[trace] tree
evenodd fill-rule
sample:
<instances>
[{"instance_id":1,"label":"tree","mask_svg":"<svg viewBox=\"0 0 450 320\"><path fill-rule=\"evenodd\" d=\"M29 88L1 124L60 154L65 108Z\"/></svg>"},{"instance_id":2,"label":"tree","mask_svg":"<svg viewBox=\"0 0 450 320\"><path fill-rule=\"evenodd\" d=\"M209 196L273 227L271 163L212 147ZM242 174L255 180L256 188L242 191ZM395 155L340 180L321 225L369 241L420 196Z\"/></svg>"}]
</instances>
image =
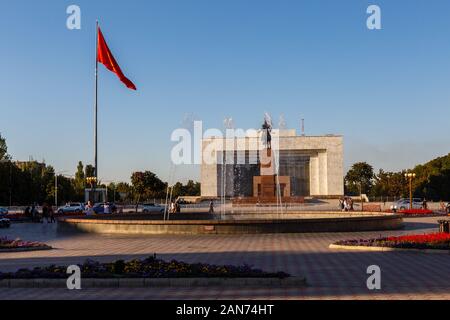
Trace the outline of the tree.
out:
<instances>
[{"instance_id":1,"label":"tree","mask_svg":"<svg viewBox=\"0 0 450 320\"><path fill-rule=\"evenodd\" d=\"M437 201L442 200L450 200L450 154L442 157L439 157L422 165L416 166L412 172L416 173L416 177L413 181L414 196L435 200Z\"/></svg>"},{"instance_id":2,"label":"tree","mask_svg":"<svg viewBox=\"0 0 450 320\"><path fill-rule=\"evenodd\" d=\"M184 192L186 196L199 196L200 194L200 183L198 182L194 182L193 180L189 180L184 188Z\"/></svg>"},{"instance_id":3,"label":"tree","mask_svg":"<svg viewBox=\"0 0 450 320\"><path fill-rule=\"evenodd\" d=\"M133 198L133 191L131 186L127 183L124 182L120 182L116 184L116 197L119 196L120 200L123 201L128 200L132 200Z\"/></svg>"},{"instance_id":4,"label":"tree","mask_svg":"<svg viewBox=\"0 0 450 320\"><path fill-rule=\"evenodd\" d=\"M85 178L89 177L93 177L95 174L95 170L94 166L90 165L86 165L85 170Z\"/></svg>"},{"instance_id":5,"label":"tree","mask_svg":"<svg viewBox=\"0 0 450 320\"><path fill-rule=\"evenodd\" d=\"M0 160L9 160L10 158L8 154L7 153L7 148L6 139L1 136L1 132L0 134Z\"/></svg>"},{"instance_id":6,"label":"tree","mask_svg":"<svg viewBox=\"0 0 450 320\"><path fill-rule=\"evenodd\" d=\"M77 166L77 170L75 174L74 183L74 188L78 198L82 199L84 195L85 183L86 182L85 177L84 166L83 164L80 160Z\"/></svg>"},{"instance_id":7,"label":"tree","mask_svg":"<svg viewBox=\"0 0 450 320\"><path fill-rule=\"evenodd\" d=\"M149 171L143 172L134 172L131 177L131 180L135 194L135 199L138 203L142 199L147 200L155 198L162 198L165 196L165 192L167 184L160 180L157 175Z\"/></svg>"},{"instance_id":8,"label":"tree","mask_svg":"<svg viewBox=\"0 0 450 320\"><path fill-rule=\"evenodd\" d=\"M365 162L360 162L354 164L348 172L345 178L345 185L348 192L355 194L359 194L360 188L362 193L370 193L373 185L374 173L372 166Z\"/></svg>"},{"instance_id":9,"label":"tree","mask_svg":"<svg viewBox=\"0 0 450 320\"><path fill-rule=\"evenodd\" d=\"M374 184L372 190L371 195L377 197L384 197L386 196L399 198L400 197L406 197L408 193L408 190L404 175L406 171L398 172L385 172L384 170L380 169L379 173L375 176L374 180Z\"/></svg>"},{"instance_id":10,"label":"tree","mask_svg":"<svg viewBox=\"0 0 450 320\"><path fill-rule=\"evenodd\" d=\"M179 197L184 195L184 187L182 183L180 182L176 182L172 187L172 197L175 198Z\"/></svg>"},{"instance_id":11,"label":"tree","mask_svg":"<svg viewBox=\"0 0 450 320\"><path fill-rule=\"evenodd\" d=\"M180 182L175 183L173 186L172 197L175 198L185 196L199 196L200 194L200 183L198 182L194 182L193 180L189 180L186 185L184 185Z\"/></svg>"}]
</instances>

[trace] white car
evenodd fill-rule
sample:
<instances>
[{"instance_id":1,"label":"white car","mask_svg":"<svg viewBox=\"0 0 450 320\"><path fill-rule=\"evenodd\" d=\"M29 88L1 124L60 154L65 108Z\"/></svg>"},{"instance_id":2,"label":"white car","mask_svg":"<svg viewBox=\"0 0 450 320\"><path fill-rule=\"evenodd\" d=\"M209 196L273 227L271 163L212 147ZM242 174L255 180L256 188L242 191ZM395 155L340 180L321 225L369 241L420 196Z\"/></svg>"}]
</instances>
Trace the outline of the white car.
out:
<instances>
[{"instance_id":1,"label":"white car","mask_svg":"<svg viewBox=\"0 0 450 320\"><path fill-rule=\"evenodd\" d=\"M145 213L149 213L153 212L164 213L164 207L153 203L146 203L148 204L144 204L143 207L142 212Z\"/></svg>"},{"instance_id":2,"label":"white car","mask_svg":"<svg viewBox=\"0 0 450 320\"><path fill-rule=\"evenodd\" d=\"M85 207L84 204L80 203L69 203L64 206L58 208L57 211L58 214L71 213L80 213L84 212Z\"/></svg>"},{"instance_id":3,"label":"white car","mask_svg":"<svg viewBox=\"0 0 450 320\"><path fill-rule=\"evenodd\" d=\"M390 208L392 210L396 210L394 211L401 210L406 210L410 209L410 199L400 199L392 204ZM421 209L423 208L423 204L421 199L417 198L413 198L412 208L415 209Z\"/></svg>"}]
</instances>

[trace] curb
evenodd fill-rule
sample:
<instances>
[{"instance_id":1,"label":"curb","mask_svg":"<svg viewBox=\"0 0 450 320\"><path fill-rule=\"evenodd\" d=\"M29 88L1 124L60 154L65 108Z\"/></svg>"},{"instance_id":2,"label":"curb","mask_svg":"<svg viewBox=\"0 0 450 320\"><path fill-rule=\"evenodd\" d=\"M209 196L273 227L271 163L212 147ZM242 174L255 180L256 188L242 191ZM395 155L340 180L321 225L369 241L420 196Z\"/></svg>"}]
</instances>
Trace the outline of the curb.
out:
<instances>
[{"instance_id":1,"label":"curb","mask_svg":"<svg viewBox=\"0 0 450 320\"><path fill-rule=\"evenodd\" d=\"M417 249L401 248L379 247L357 246L349 246L332 244L328 246L331 249L357 250L362 251L386 252L412 252L416 253L437 254L445 254L450 255L450 250L427 249Z\"/></svg>"},{"instance_id":2,"label":"curb","mask_svg":"<svg viewBox=\"0 0 450 320\"><path fill-rule=\"evenodd\" d=\"M247 286L276 287L306 287L306 278L291 277L283 279L273 278L183 278L160 278L122 279L81 279L81 288L136 288L159 287L206 287L215 286L219 287L226 286L234 287ZM5 279L0 281L0 288L67 288L67 279Z\"/></svg>"},{"instance_id":3,"label":"curb","mask_svg":"<svg viewBox=\"0 0 450 320\"><path fill-rule=\"evenodd\" d=\"M47 247L34 247L16 248L4 249L0 249L0 253L5 253L24 252L35 251L52 250L53 248L49 246Z\"/></svg>"}]
</instances>

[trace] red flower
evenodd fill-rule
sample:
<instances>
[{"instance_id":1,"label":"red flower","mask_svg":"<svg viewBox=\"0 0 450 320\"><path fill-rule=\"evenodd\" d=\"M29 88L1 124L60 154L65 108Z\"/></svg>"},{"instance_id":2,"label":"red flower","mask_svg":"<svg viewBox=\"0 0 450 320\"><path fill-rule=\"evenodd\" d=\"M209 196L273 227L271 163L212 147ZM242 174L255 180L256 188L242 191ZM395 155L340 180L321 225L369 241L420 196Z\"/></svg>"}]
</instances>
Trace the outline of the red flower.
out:
<instances>
[{"instance_id":1,"label":"red flower","mask_svg":"<svg viewBox=\"0 0 450 320\"><path fill-rule=\"evenodd\" d=\"M388 241L406 243L434 243L445 242L450 241L450 234L444 233L431 233L433 234L415 235L409 235L394 237L388 237L387 239Z\"/></svg>"},{"instance_id":2,"label":"red flower","mask_svg":"<svg viewBox=\"0 0 450 320\"><path fill-rule=\"evenodd\" d=\"M407 215L410 214L433 214L433 210L417 209L408 210L410 209L406 210L402 210L398 211L399 213Z\"/></svg>"}]
</instances>

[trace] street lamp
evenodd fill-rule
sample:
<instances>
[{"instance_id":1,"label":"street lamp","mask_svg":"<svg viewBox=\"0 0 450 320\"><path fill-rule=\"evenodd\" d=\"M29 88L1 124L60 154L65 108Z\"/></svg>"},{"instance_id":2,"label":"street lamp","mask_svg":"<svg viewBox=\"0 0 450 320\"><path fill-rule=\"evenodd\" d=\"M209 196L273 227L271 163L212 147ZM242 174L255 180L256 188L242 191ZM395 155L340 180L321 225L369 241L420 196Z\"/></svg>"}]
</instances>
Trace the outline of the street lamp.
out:
<instances>
[{"instance_id":1,"label":"street lamp","mask_svg":"<svg viewBox=\"0 0 450 320\"><path fill-rule=\"evenodd\" d=\"M405 173L405 178L409 179L409 183L410 199L410 210L414 209L413 208L413 202L412 185L412 181L416 176L416 174L414 173Z\"/></svg>"}]
</instances>

